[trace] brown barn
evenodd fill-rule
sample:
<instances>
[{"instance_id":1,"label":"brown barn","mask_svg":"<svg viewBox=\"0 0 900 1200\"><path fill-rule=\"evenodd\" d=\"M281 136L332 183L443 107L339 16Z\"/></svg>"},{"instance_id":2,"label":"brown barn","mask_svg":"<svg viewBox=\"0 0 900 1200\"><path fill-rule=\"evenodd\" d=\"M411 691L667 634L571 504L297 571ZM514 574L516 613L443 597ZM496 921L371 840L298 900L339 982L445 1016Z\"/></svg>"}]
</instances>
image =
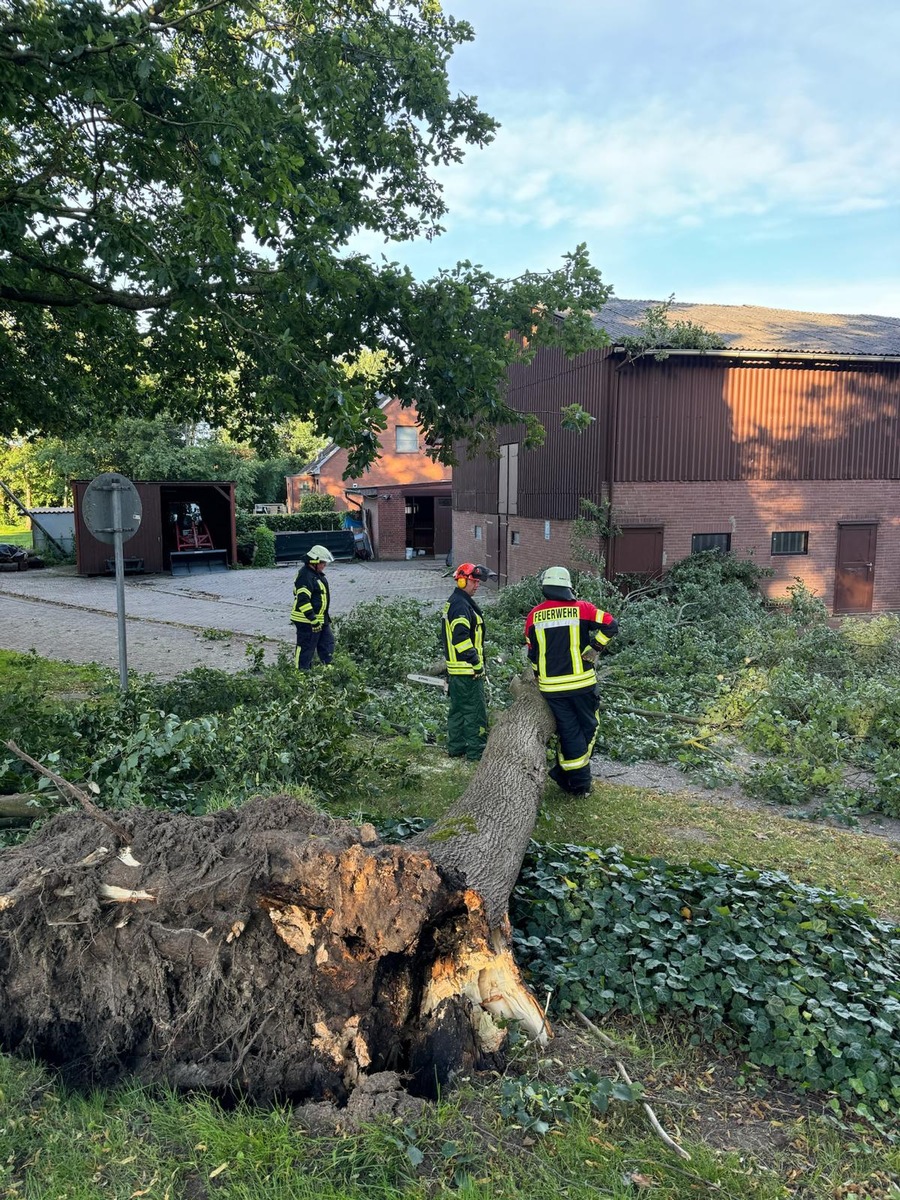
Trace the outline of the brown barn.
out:
<instances>
[{"instance_id":1,"label":"brown barn","mask_svg":"<svg viewBox=\"0 0 900 1200\"><path fill-rule=\"evenodd\" d=\"M348 460L348 452L332 443L302 473L286 478L288 511L297 512L304 493L321 492L334 496L338 507L362 512L376 558L391 560L420 555L444 557L451 548L451 468L435 462L426 454L416 408L404 408L395 397L382 404L387 424L380 438L379 457L360 478L344 478Z\"/></svg>"},{"instance_id":2,"label":"brown barn","mask_svg":"<svg viewBox=\"0 0 900 1200\"><path fill-rule=\"evenodd\" d=\"M126 541L123 548L127 566L136 571L159 573L171 569L171 552L177 548L173 518L186 505L197 505L215 548L225 551L229 565L237 561L235 522L235 486L233 482L183 481L134 481L142 506L141 525L134 537ZM85 525L83 510L84 495L90 481L82 480L72 482L75 516L76 565L80 575L99 575L113 572L113 547L94 538Z\"/></svg>"},{"instance_id":3,"label":"brown barn","mask_svg":"<svg viewBox=\"0 0 900 1200\"><path fill-rule=\"evenodd\" d=\"M744 306L673 305L671 319L690 320L721 336L727 349L711 351L672 350L662 362L647 356L631 361L620 340L634 333L649 302L611 300L597 319L612 339L610 347L569 360L556 350L541 351L531 365L510 370L508 396L514 409L546 413L578 401L596 418L583 434L568 433L546 415L547 439L542 449L525 451L521 425L500 430L500 461L483 456L461 461L454 474L454 557L483 561L509 583L552 563L571 564L570 529L582 497L609 502L618 533L608 549L608 573L656 573L693 551L720 547L774 570L767 592L777 597L799 577L837 613L900 610L900 320L882 317L823 315Z\"/></svg>"}]
</instances>

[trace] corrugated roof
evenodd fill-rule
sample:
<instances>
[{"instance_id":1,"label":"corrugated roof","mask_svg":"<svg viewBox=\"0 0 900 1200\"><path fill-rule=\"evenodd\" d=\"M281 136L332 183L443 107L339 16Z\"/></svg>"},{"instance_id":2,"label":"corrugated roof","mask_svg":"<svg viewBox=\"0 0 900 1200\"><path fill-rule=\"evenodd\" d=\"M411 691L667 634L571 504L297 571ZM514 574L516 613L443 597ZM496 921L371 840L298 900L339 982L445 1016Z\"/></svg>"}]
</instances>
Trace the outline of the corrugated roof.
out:
<instances>
[{"instance_id":1,"label":"corrugated roof","mask_svg":"<svg viewBox=\"0 0 900 1200\"><path fill-rule=\"evenodd\" d=\"M728 349L762 352L814 353L871 356L900 356L900 319L874 315L822 314L749 305L724 305L676 302L669 309L669 321L691 321L720 336ZM659 304L659 300L631 300L612 297L597 315L595 323L606 330L613 342L628 336L635 336L646 309Z\"/></svg>"}]
</instances>

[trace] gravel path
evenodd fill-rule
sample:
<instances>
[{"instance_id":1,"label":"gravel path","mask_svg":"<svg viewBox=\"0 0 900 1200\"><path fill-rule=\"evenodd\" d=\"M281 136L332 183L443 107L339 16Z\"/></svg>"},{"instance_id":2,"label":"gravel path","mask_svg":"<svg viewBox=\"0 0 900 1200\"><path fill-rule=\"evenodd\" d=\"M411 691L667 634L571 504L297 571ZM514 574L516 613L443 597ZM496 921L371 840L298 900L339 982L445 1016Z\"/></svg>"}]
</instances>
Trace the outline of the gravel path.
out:
<instances>
[{"instance_id":1,"label":"gravel path","mask_svg":"<svg viewBox=\"0 0 900 1200\"><path fill-rule=\"evenodd\" d=\"M246 650L260 645L268 662L274 659L280 645L292 647L295 640L289 617L296 566L266 570L245 569L173 578L167 575L125 578L128 667L166 679L201 665L212 668L240 669L246 666ZM34 653L51 659L118 666L115 580L111 577L82 578L72 566L42 570L0 573L0 648ZM374 597L415 597L437 608L452 591L442 560L406 563L336 563L328 568L333 613L337 616Z\"/></svg>"}]
</instances>

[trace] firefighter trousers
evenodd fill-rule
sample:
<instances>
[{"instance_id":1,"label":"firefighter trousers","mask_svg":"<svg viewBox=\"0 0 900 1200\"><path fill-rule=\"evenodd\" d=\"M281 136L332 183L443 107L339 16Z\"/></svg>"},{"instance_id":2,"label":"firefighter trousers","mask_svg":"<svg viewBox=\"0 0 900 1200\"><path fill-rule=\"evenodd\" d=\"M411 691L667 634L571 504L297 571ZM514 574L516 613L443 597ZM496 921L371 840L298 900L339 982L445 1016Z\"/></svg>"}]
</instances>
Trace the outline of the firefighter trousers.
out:
<instances>
[{"instance_id":1,"label":"firefighter trousers","mask_svg":"<svg viewBox=\"0 0 900 1200\"><path fill-rule=\"evenodd\" d=\"M594 685L569 692L542 693L554 716L557 733L557 763L551 771L549 776L565 791L573 793L587 793L591 788L590 762L599 722L596 690Z\"/></svg>"},{"instance_id":2,"label":"firefighter trousers","mask_svg":"<svg viewBox=\"0 0 900 1200\"><path fill-rule=\"evenodd\" d=\"M487 717L483 676L477 678L470 675L450 675L449 681L448 753L452 757L465 757L471 761L477 761L481 758L487 738Z\"/></svg>"},{"instance_id":3,"label":"firefighter trousers","mask_svg":"<svg viewBox=\"0 0 900 1200\"><path fill-rule=\"evenodd\" d=\"M330 622L319 629L315 629L308 623L295 622L297 643L295 655L295 665L298 670L306 671L311 669L316 655L324 665L331 663L334 651L335 641Z\"/></svg>"}]
</instances>

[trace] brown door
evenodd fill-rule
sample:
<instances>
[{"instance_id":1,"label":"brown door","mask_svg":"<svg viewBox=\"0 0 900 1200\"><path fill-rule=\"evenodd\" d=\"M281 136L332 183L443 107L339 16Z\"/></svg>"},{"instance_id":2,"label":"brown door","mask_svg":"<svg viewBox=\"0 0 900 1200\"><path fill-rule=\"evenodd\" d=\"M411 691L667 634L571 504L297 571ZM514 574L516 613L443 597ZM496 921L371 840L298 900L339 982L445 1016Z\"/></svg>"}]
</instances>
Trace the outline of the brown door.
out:
<instances>
[{"instance_id":1,"label":"brown door","mask_svg":"<svg viewBox=\"0 0 900 1200\"><path fill-rule=\"evenodd\" d=\"M834 600L834 613L870 612L872 607L877 533L877 523L847 523L839 525Z\"/></svg>"},{"instance_id":2,"label":"brown door","mask_svg":"<svg viewBox=\"0 0 900 1200\"><path fill-rule=\"evenodd\" d=\"M656 578L662 576L663 562L663 527L625 527L615 539L614 548L613 571L615 575L643 575Z\"/></svg>"},{"instance_id":3,"label":"brown door","mask_svg":"<svg viewBox=\"0 0 900 1200\"><path fill-rule=\"evenodd\" d=\"M448 497L439 497L435 499L434 522L434 556L444 558L448 554L451 548L452 536L452 500Z\"/></svg>"}]
</instances>

